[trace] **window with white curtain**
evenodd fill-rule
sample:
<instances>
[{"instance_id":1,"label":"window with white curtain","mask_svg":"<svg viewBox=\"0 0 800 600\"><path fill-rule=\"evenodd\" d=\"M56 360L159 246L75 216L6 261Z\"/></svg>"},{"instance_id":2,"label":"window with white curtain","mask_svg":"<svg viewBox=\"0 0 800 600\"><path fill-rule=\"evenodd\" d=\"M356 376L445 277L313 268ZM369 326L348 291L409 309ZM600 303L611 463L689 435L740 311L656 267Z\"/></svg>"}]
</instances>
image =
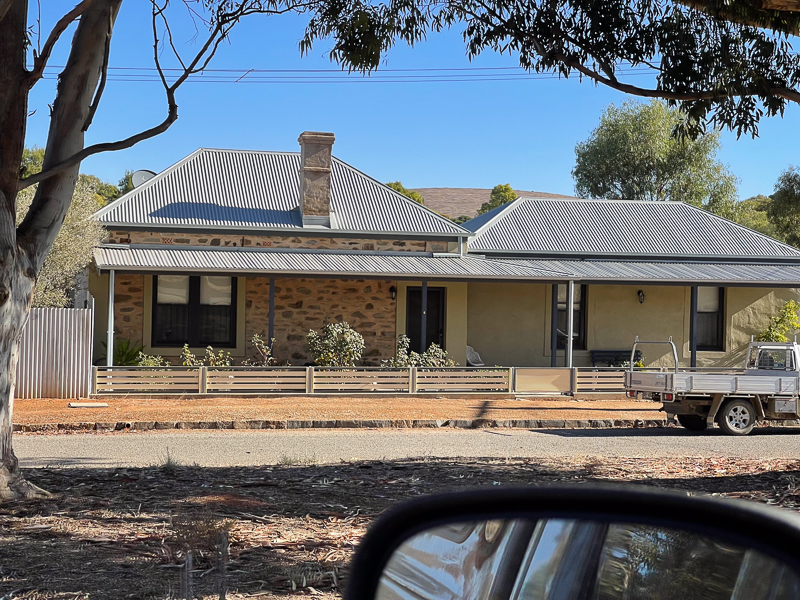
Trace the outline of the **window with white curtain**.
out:
<instances>
[{"instance_id":1,"label":"window with white curtain","mask_svg":"<svg viewBox=\"0 0 800 600\"><path fill-rule=\"evenodd\" d=\"M185 343L192 347L214 346L219 347L236 347L236 278L224 276L204 276L160 275L153 278L153 305L151 345L155 347L182 347Z\"/></svg>"},{"instance_id":2,"label":"window with white curtain","mask_svg":"<svg viewBox=\"0 0 800 600\"><path fill-rule=\"evenodd\" d=\"M724 351L724 287L697 286L697 349L701 351Z\"/></svg>"}]
</instances>

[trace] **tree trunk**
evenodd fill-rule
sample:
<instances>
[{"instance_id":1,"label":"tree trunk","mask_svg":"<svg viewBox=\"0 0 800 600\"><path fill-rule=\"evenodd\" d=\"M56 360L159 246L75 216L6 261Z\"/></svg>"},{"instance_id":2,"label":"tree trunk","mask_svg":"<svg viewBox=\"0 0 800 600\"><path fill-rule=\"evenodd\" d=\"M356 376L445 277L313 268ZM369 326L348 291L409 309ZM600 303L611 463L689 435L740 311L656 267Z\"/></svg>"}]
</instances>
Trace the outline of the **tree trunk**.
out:
<instances>
[{"instance_id":1,"label":"tree trunk","mask_svg":"<svg viewBox=\"0 0 800 600\"><path fill-rule=\"evenodd\" d=\"M25 83L25 38L27 3L23 0L15 0L0 21L0 55L8 59L0 61L0 130L3 134L0 138L0 500L38 496L46 493L25 481L21 476L11 441L15 371L21 334L28 315L35 275L26 253L19 253L16 232L16 205L17 185L24 141L27 112L27 87Z\"/></svg>"},{"instance_id":2,"label":"tree trunk","mask_svg":"<svg viewBox=\"0 0 800 600\"><path fill-rule=\"evenodd\" d=\"M0 16L0 173L0 500L47 496L47 492L27 482L22 476L12 445L12 426L15 372L21 335L28 318L36 277L60 229L70 204L78 175L79 165L60 171L41 182L23 222L16 228L16 195L25 133L28 87L26 79L25 60L27 0L12 0L11 8L5 16ZM105 53L122 0L94 0L82 14L73 38L70 54L59 80L56 99L53 105L44 161L45 169L69 158L84 147L84 130L103 67Z\"/></svg>"}]
</instances>

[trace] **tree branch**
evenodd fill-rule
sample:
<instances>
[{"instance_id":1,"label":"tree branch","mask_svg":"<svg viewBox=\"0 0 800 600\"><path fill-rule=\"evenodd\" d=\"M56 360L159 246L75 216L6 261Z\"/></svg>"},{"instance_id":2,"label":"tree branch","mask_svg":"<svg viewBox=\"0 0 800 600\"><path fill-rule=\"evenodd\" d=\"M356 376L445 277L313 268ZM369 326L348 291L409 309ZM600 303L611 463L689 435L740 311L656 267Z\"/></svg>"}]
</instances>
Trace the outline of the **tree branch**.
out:
<instances>
[{"instance_id":1,"label":"tree branch","mask_svg":"<svg viewBox=\"0 0 800 600\"><path fill-rule=\"evenodd\" d=\"M106 84L109 63L110 45L113 29L113 22L109 21L108 29L105 43L101 77L94 99L89 109L89 113L81 131L87 131L92 122L96 112Z\"/></svg>"},{"instance_id":2,"label":"tree branch","mask_svg":"<svg viewBox=\"0 0 800 600\"><path fill-rule=\"evenodd\" d=\"M86 9L91 5L92 0L83 0L70 11L63 16L56 24L50 33L42 49L41 53L34 52L34 63L33 68L28 76L26 83L30 89L41 77L54 47L61 35L73 21L83 14ZM5 0L10 4L13 0Z\"/></svg>"},{"instance_id":3,"label":"tree branch","mask_svg":"<svg viewBox=\"0 0 800 600\"><path fill-rule=\"evenodd\" d=\"M768 91L772 95L800 104L800 91L783 87L771 87L766 90L745 90L735 93L731 93L719 90L693 91L681 92L643 88L607 78L576 60L561 54L554 57L567 66L576 70L590 79L614 89L631 95L648 98L659 98L668 100L683 101L712 100L728 97L754 96Z\"/></svg>"}]
</instances>

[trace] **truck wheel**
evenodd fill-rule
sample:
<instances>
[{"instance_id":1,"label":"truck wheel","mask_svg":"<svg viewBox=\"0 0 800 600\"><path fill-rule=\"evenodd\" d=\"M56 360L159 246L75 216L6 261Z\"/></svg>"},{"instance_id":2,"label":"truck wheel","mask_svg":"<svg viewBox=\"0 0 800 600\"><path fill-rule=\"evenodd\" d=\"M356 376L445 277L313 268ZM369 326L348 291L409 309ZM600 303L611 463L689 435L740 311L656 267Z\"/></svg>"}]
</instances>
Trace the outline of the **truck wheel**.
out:
<instances>
[{"instance_id":1,"label":"truck wheel","mask_svg":"<svg viewBox=\"0 0 800 600\"><path fill-rule=\"evenodd\" d=\"M703 431L707 429L707 422L705 417L698 415L677 415L677 419L681 426L690 431Z\"/></svg>"},{"instance_id":2,"label":"truck wheel","mask_svg":"<svg viewBox=\"0 0 800 600\"><path fill-rule=\"evenodd\" d=\"M755 411L752 405L749 401L741 399L733 399L725 402L721 407L717 416L717 421L722 431L729 435L737 435L741 436L749 434L755 425L756 419Z\"/></svg>"}]
</instances>

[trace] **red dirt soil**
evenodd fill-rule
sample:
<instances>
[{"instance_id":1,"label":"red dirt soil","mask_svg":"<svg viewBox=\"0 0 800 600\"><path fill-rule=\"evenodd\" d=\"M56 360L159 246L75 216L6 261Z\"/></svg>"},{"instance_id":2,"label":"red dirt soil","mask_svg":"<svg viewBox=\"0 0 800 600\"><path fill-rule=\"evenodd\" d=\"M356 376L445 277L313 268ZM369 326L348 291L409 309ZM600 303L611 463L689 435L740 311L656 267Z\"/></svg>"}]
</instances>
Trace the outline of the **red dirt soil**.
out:
<instances>
[{"instance_id":1,"label":"red dirt soil","mask_svg":"<svg viewBox=\"0 0 800 600\"><path fill-rule=\"evenodd\" d=\"M651 402L611 400L577 400L528 398L524 399L498 399L486 397L297 397L185 397L179 398L101 398L91 400L108 403L108 408L67 408L70 400L56 399L29 399L14 401L14 423L22 424L140 421L222 421L267 420L445 419L612 419L663 419L665 415L659 411L660 404Z\"/></svg>"}]
</instances>

